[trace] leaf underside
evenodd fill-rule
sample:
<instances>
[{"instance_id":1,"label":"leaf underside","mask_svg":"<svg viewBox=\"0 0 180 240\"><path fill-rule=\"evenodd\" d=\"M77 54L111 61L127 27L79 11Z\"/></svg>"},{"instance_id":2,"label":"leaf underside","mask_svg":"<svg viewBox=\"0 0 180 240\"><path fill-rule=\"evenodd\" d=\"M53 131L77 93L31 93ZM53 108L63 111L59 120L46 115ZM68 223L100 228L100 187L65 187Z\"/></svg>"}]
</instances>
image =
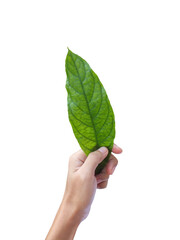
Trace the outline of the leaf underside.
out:
<instances>
[{"instance_id":1,"label":"leaf underside","mask_svg":"<svg viewBox=\"0 0 180 240\"><path fill-rule=\"evenodd\" d=\"M115 134L115 125L114 114L109 100L105 90L97 75L94 72L86 61L68 49L68 53L66 59L66 75L67 73L66 87L68 94L68 112L69 120L71 124L74 134L80 146L87 156L91 152L96 150L103 145L109 149L109 154L103 162L99 164L96 170L96 175L101 171L108 161L113 145Z\"/></svg>"}]
</instances>

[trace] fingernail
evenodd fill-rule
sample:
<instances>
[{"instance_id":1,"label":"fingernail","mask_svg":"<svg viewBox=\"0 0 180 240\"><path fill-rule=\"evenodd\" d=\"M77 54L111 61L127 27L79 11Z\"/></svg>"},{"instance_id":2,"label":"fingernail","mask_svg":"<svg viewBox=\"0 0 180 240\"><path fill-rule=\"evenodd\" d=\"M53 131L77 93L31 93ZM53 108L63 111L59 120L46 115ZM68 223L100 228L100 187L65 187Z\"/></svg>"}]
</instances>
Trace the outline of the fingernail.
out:
<instances>
[{"instance_id":1,"label":"fingernail","mask_svg":"<svg viewBox=\"0 0 180 240\"><path fill-rule=\"evenodd\" d=\"M106 147L102 147L97 150L104 154L107 153L108 149Z\"/></svg>"}]
</instances>

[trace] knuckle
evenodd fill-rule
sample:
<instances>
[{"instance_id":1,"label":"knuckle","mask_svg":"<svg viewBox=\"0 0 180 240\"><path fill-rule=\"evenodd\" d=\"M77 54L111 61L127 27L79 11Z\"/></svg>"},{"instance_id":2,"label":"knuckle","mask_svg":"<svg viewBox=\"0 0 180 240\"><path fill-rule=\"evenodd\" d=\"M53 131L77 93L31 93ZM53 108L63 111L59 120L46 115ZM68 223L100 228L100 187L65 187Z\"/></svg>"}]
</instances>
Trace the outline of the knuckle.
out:
<instances>
[{"instance_id":1,"label":"knuckle","mask_svg":"<svg viewBox=\"0 0 180 240\"><path fill-rule=\"evenodd\" d=\"M115 160L115 166L119 165L118 164L118 160L116 158Z\"/></svg>"},{"instance_id":2,"label":"knuckle","mask_svg":"<svg viewBox=\"0 0 180 240\"><path fill-rule=\"evenodd\" d=\"M112 155L110 159L111 163L112 161L114 165L117 165L118 163L118 161L116 157Z\"/></svg>"},{"instance_id":3,"label":"knuckle","mask_svg":"<svg viewBox=\"0 0 180 240\"><path fill-rule=\"evenodd\" d=\"M102 155L101 152L97 151L93 152L92 151L89 155L90 157L95 158L101 158Z\"/></svg>"},{"instance_id":4,"label":"knuckle","mask_svg":"<svg viewBox=\"0 0 180 240\"><path fill-rule=\"evenodd\" d=\"M103 182L104 181L109 179L109 174L103 173L102 172L99 176L99 180L100 178Z\"/></svg>"},{"instance_id":5,"label":"knuckle","mask_svg":"<svg viewBox=\"0 0 180 240\"><path fill-rule=\"evenodd\" d=\"M98 189L105 189L107 187L108 181L105 181L103 182L98 185Z\"/></svg>"},{"instance_id":6,"label":"knuckle","mask_svg":"<svg viewBox=\"0 0 180 240\"><path fill-rule=\"evenodd\" d=\"M70 154L69 161L71 162L75 160L73 159L76 159L80 157L82 153L82 150L80 150L76 152L71 155Z\"/></svg>"}]
</instances>

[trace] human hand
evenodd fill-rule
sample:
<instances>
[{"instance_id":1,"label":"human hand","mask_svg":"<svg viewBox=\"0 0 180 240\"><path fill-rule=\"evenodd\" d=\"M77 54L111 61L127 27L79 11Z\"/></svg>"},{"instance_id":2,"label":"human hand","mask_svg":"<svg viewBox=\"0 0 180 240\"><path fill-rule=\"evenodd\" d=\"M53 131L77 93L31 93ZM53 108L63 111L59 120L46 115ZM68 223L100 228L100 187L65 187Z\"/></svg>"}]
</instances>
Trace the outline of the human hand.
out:
<instances>
[{"instance_id":1,"label":"human hand","mask_svg":"<svg viewBox=\"0 0 180 240\"><path fill-rule=\"evenodd\" d=\"M68 173L66 187L63 199L49 232L45 240L71 240L73 239L79 224L83 220L88 216L93 199L97 188L101 189L106 187L109 179L109 175L113 174L118 162L114 155L112 153L107 164L104 168L99 174L95 176L95 170L99 163L104 160L108 153L108 148L102 147L95 152L89 153L88 158L82 150L75 153L70 157ZM112 152L118 154L122 152L121 148L114 144Z\"/></svg>"},{"instance_id":2,"label":"human hand","mask_svg":"<svg viewBox=\"0 0 180 240\"><path fill-rule=\"evenodd\" d=\"M97 188L102 189L107 187L108 181L110 175L112 175L118 163L118 161L112 153L107 164L104 168L99 174L95 176L95 170L99 163L104 160L108 153L108 148L102 147L99 149L89 154L88 158L82 150L80 150L72 155L69 160L69 167L66 187L64 195L63 202L70 207L76 212L77 221L81 222L83 220L88 216L93 199ZM121 148L114 144L112 152L118 154L122 152Z\"/></svg>"}]
</instances>

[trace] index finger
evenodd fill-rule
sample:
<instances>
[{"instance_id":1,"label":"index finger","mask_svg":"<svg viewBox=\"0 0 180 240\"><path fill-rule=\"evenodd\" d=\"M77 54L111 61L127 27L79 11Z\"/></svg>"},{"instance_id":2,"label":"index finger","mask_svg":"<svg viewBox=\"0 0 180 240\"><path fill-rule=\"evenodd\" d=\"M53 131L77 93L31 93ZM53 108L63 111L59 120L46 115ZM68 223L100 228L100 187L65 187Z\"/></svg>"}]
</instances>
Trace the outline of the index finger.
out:
<instances>
[{"instance_id":1,"label":"index finger","mask_svg":"<svg viewBox=\"0 0 180 240\"><path fill-rule=\"evenodd\" d=\"M118 146L115 144L114 143L112 150L112 152L118 154L122 153L123 150Z\"/></svg>"}]
</instances>

